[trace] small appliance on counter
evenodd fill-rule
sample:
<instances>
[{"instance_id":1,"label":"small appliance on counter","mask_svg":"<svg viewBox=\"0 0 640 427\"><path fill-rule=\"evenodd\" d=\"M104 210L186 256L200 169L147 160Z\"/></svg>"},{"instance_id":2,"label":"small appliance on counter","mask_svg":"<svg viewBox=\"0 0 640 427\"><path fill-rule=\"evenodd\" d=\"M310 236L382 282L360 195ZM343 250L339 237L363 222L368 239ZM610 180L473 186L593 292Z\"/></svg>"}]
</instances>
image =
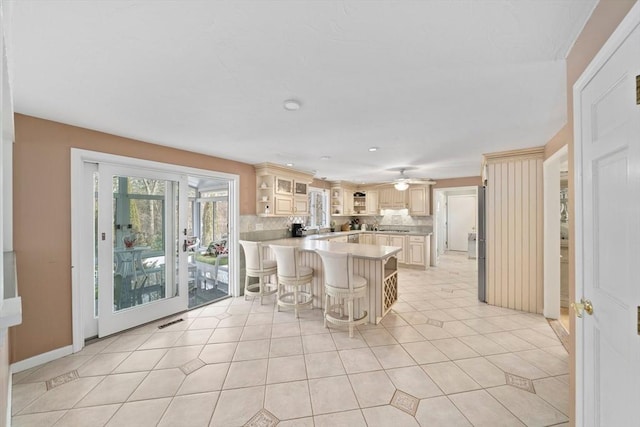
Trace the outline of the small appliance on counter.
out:
<instances>
[{"instance_id":1,"label":"small appliance on counter","mask_svg":"<svg viewBox=\"0 0 640 427\"><path fill-rule=\"evenodd\" d=\"M292 237L302 237L303 235L304 225L300 223L292 223L291 227Z\"/></svg>"}]
</instances>

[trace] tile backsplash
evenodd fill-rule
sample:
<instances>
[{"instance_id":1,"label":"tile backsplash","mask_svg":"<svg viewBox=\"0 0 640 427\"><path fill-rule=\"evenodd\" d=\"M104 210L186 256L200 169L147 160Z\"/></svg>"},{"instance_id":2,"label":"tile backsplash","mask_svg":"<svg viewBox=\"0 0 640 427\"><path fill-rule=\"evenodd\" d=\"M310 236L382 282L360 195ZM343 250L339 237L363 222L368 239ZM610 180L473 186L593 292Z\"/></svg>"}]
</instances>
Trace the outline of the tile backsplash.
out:
<instances>
[{"instance_id":1,"label":"tile backsplash","mask_svg":"<svg viewBox=\"0 0 640 427\"><path fill-rule=\"evenodd\" d=\"M255 215L242 215L240 218L240 232L241 238L247 238L251 237L257 240L267 240L288 237L291 223L306 223L306 217L263 217ZM373 225L377 223L380 227L391 226L402 226L407 228L416 227L423 229L432 230L433 220L431 216L424 216L414 217L407 215L406 210L386 210L384 215L375 216L359 217L361 224L364 223L368 224L371 230ZM350 221L356 217L338 216L333 216L331 220L335 220L338 226Z\"/></svg>"}]
</instances>

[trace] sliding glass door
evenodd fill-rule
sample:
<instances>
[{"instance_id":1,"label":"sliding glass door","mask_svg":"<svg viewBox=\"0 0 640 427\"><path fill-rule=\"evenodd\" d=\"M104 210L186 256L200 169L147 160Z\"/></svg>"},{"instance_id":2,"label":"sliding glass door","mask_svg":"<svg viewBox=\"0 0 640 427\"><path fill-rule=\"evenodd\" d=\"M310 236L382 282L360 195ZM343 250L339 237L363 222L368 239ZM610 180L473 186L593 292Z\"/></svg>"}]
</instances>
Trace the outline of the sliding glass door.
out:
<instances>
[{"instance_id":1,"label":"sliding glass door","mask_svg":"<svg viewBox=\"0 0 640 427\"><path fill-rule=\"evenodd\" d=\"M177 174L105 164L100 164L98 168L97 229L96 235L98 291L98 336L104 336L187 309L188 297L187 236L187 195L188 189L186 177Z\"/></svg>"}]
</instances>

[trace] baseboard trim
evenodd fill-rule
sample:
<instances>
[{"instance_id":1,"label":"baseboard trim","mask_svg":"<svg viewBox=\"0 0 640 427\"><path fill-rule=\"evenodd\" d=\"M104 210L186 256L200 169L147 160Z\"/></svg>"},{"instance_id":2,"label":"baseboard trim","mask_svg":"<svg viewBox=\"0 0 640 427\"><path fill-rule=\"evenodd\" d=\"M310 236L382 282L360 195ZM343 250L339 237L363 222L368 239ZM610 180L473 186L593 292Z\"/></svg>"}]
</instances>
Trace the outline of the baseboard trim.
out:
<instances>
[{"instance_id":1,"label":"baseboard trim","mask_svg":"<svg viewBox=\"0 0 640 427\"><path fill-rule=\"evenodd\" d=\"M12 373L17 373L43 364L63 357L69 355L73 353L73 345L69 345L64 347L40 354L32 357L12 364L11 369Z\"/></svg>"}]
</instances>

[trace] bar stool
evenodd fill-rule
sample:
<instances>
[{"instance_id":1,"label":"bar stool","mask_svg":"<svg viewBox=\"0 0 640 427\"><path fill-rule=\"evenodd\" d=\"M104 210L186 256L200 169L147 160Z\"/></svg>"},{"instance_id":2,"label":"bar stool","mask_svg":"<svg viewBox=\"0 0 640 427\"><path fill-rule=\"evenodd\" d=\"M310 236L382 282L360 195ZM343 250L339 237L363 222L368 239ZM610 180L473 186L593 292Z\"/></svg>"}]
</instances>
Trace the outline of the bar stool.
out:
<instances>
[{"instance_id":1,"label":"bar stool","mask_svg":"<svg viewBox=\"0 0 640 427\"><path fill-rule=\"evenodd\" d=\"M340 326L348 325L349 329L349 335L352 339L354 326L367 323L367 311L363 311L362 315L356 318L354 312L354 299L365 299L367 291L367 279L353 274L353 256L349 253L340 253L316 250L317 254L321 257L324 270L325 291L324 314L324 326L327 327L327 322ZM330 298L333 298L333 304L330 304ZM346 304L346 315L345 312L345 302Z\"/></svg>"},{"instance_id":2,"label":"bar stool","mask_svg":"<svg viewBox=\"0 0 640 427\"><path fill-rule=\"evenodd\" d=\"M263 245L259 242L246 241L240 240L239 242L244 249L245 257L245 270L246 268L244 293L246 301L247 296L254 297L260 297L260 303L262 304L263 297L277 293L277 284L270 283L270 276L277 275L277 266L274 260L263 259ZM258 283L250 284L250 277L258 278ZM265 282L265 276L267 279Z\"/></svg>"},{"instance_id":3,"label":"bar stool","mask_svg":"<svg viewBox=\"0 0 640 427\"><path fill-rule=\"evenodd\" d=\"M312 288L313 268L306 266L299 265L299 251L298 247L288 246L269 245L276 258L278 273L278 296L277 300L278 310L282 307L294 309L295 317L298 318L298 310L302 307L310 307L313 301ZM308 290L303 289L308 284Z\"/></svg>"}]
</instances>

